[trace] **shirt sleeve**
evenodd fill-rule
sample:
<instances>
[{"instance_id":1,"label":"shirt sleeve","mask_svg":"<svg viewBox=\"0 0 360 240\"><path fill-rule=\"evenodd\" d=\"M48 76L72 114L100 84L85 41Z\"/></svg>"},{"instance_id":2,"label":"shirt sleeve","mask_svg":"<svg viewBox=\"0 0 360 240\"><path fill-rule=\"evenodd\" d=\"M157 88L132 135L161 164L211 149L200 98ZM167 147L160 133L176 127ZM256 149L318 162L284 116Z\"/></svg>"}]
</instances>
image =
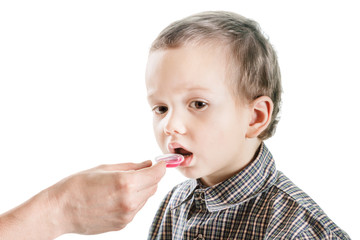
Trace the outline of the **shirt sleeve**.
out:
<instances>
[{"instance_id":1,"label":"shirt sleeve","mask_svg":"<svg viewBox=\"0 0 360 240\"><path fill-rule=\"evenodd\" d=\"M318 232L316 231L312 228L308 228L308 229L300 233L295 239L296 240L315 240L319 239L326 240L351 240L349 236L345 233L342 232L338 233L330 233Z\"/></svg>"}]
</instances>

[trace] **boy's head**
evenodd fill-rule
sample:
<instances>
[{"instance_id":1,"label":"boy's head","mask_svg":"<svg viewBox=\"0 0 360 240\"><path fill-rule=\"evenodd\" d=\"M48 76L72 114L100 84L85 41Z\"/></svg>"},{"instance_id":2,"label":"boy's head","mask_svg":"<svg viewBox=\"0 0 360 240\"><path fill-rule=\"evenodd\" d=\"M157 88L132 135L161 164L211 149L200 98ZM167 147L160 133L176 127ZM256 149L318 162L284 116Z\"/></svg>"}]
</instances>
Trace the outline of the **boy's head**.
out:
<instances>
[{"instance_id":1,"label":"boy's head","mask_svg":"<svg viewBox=\"0 0 360 240\"><path fill-rule=\"evenodd\" d=\"M233 90L233 94L243 100L247 100L251 101L260 96L268 96L272 99L274 106L272 115L272 119L267 129L260 134L259 138L264 140L270 137L274 134L278 120L278 114L280 109L281 95L281 77L276 54L272 46L262 33L260 27L256 22L234 13L228 12L204 12L199 14L193 15L171 24L160 33L153 43L150 50L151 52L162 49L178 48L187 45L193 46L206 44L210 47L221 48L226 52L228 59L228 75L232 74L236 76L228 81L229 87Z\"/></svg>"},{"instance_id":2,"label":"boy's head","mask_svg":"<svg viewBox=\"0 0 360 240\"><path fill-rule=\"evenodd\" d=\"M201 178L210 185L228 177L251 160L261 140L267 139L274 133L277 122L277 115L280 109L281 91L280 73L275 52L270 44L262 34L257 23L236 14L227 12L203 12L173 23L163 30L154 42L151 47L146 74L146 80L149 102L154 112L154 128L157 141L164 152L177 152L188 155L183 165L179 169L187 176L193 178Z\"/></svg>"}]
</instances>

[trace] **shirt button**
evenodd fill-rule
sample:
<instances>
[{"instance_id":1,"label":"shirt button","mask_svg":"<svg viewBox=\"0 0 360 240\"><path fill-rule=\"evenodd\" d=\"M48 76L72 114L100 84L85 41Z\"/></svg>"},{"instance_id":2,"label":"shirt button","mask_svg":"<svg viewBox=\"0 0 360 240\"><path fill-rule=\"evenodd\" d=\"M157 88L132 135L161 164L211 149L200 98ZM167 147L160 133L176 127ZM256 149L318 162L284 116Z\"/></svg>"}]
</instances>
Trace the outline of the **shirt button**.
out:
<instances>
[{"instance_id":1,"label":"shirt button","mask_svg":"<svg viewBox=\"0 0 360 240\"><path fill-rule=\"evenodd\" d=\"M202 234L198 234L197 238L195 239L200 239L198 240L204 239Z\"/></svg>"}]
</instances>

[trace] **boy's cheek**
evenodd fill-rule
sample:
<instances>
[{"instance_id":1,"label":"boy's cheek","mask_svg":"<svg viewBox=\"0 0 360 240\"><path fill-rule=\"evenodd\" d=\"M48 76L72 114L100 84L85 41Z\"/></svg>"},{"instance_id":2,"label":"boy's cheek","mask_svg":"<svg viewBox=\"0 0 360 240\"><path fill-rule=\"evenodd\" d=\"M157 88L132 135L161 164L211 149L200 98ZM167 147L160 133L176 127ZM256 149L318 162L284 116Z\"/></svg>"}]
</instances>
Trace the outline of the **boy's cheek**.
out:
<instances>
[{"instance_id":1,"label":"boy's cheek","mask_svg":"<svg viewBox=\"0 0 360 240\"><path fill-rule=\"evenodd\" d=\"M160 135L163 131L163 130L162 126L158 120L153 120L153 128L155 136L158 137L158 135Z\"/></svg>"},{"instance_id":2,"label":"boy's cheek","mask_svg":"<svg viewBox=\"0 0 360 240\"><path fill-rule=\"evenodd\" d=\"M167 145L167 140L166 135L165 135L163 130L161 129L157 129L155 132L155 137L158 144L158 145L162 151L164 153L168 152Z\"/></svg>"},{"instance_id":3,"label":"boy's cheek","mask_svg":"<svg viewBox=\"0 0 360 240\"><path fill-rule=\"evenodd\" d=\"M161 133L160 135L159 132L155 132L155 137L158 144L161 149L163 150L164 141L165 141L164 137Z\"/></svg>"}]
</instances>

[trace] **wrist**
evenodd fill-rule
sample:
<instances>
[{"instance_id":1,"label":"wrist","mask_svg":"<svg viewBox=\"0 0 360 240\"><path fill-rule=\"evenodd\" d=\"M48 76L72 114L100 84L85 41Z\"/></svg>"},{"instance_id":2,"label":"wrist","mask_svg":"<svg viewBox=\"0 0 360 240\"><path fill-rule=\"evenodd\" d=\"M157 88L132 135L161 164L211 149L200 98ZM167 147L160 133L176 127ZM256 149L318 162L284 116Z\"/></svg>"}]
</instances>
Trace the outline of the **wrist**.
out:
<instances>
[{"instance_id":1,"label":"wrist","mask_svg":"<svg viewBox=\"0 0 360 240\"><path fill-rule=\"evenodd\" d=\"M34 232L38 232L36 239L54 239L63 234L64 234L62 210L61 209L53 195L51 194L52 190L52 187L49 188L42 191L36 195L30 200L31 206L26 207L31 210L29 217L32 218L32 222L36 224L35 228L28 230Z\"/></svg>"},{"instance_id":2,"label":"wrist","mask_svg":"<svg viewBox=\"0 0 360 240\"><path fill-rule=\"evenodd\" d=\"M42 208L44 209L43 214L45 219L47 219L48 224L49 234L55 238L63 234L72 232L72 229L70 229L69 219L66 213L66 208L67 198L66 200L67 192L62 188L64 180L56 184L41 192L42 204L47 207Z\"/></svg>"}]
</instances>

